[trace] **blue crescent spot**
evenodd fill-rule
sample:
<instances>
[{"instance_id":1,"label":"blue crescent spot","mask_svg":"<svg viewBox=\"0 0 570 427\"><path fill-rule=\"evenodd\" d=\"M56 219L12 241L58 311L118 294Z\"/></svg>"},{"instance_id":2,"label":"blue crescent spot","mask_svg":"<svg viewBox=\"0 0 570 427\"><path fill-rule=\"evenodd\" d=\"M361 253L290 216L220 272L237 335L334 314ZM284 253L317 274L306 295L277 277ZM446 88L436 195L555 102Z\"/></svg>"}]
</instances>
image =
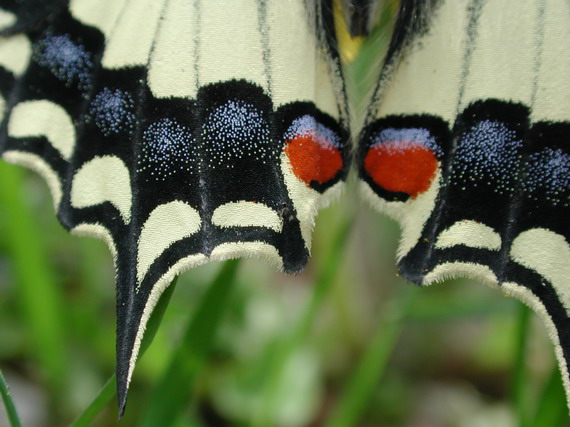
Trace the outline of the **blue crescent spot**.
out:
<instances>
[{"instance_id":1,"label":"blue crescent spot","mask_svg":"<svg viewBox=\"0 0 570 427\"><path fill-rule=\"evenodd\" d=\"M136 172L142 172L149 171L152 176L158 180L164 180L170 176L180 171L189 172L189 173L196 172L196 158L194 154L194 141L190 130L171 119L165 118L150 124L143 133L143 143L139 160L139 167Z\"/></svg>"},{"instance_id":2,"label":"blue crescent spot","mask_svg":"<svg viewBox=\"0 0 570 427\"><path fill-rule=\"evenodd\" d=\"M539 152L531 154L526 160L525 164L526 168L526 178L523 187L529 197L533 198L534 200L545 199L555 206L562 204L567 207L570 202L570 156L561 149L546 148Z\"/></svg>"},{"instance_id":3,"label":"blue crescent spot","mask_svg":"<svg viewBox=\"0 0 570 427\"><path fill-rule=\"evenodd\" d=\"M406 128L402 129L390 128L386 128L371 136L371 147L383 144L386 142L400 142L404 145L401 147L405 149L409 147L404 143L408 142L419 143L421 144L434 153L435 153L436 157L441 157L443 153L436 140L426 128Z\"/></svg>"},{"instance_id":4,"label":"blue crescent spot","mask_svg":"<svg viewBox=\"0 0 570 427\"><path fill-rule=\"evenodd\" d=\"M328 148L332 146L338 149L341 149L340 138L334 131L320 123L313 116L306 114L294 120L284 135L285 140L291 140L297 137L302 137L311 136L315 142L324 148Z\"/></svg>"},{"instance_id":5,"label":"blue crescent spot","mask_svg":"<svg viewBox=\"0 0 570 427\"><path fill-rule=\"evenodd\" d=\"M518 139L516 133L499 121L483 120L473 126L461 136L455 153L452 176L452 181L459 181L463 183L476 185L482 183L489 185L499 194L511 194L514 190L515 181L522 145L522 140Z\"/></svg>"},{"instance_id":6,"label":"blue crescent spot","mask_svg":"<svg viewBox=\"0 0 570 427\"><path fill-rule=\"evenodd\" d=\"M133 128L135 120L134 111L134 101L129 92L118 89L112 90L106 87L95 96L90 105L90 113L94 119L95 123L105 136L125 132L130 133Z\"/></svg>"},{"instance_id":7,"label":"blue crescent spot","mask_svg":"<svg viewBox=\"0 0 570 427\"><path fill-rule=\"evenodd\" d=\"M240 100L231 100L216 108L209 114L204 122L201 133L203 148L208 153L212 167L231 165L233 159L238 159L246 157L255 159L266 163L276 160L279 154L276 145L272 143L269 126L261 111L252 105Z\"/></svg>"},{"instance_id":8,"label":"blue crescent spot","mask_svg":"<svg viewBox=\"0 0 570 427\"><path fill-rule=\"evenodd\" d=\"M53 35L48 32L46 36L38 41L33 48L33 59L41 66L49 69L52 74L58 79L64 82L68 87L74 84L77 84L78 89L86 91L91 87L93 63L91 54L87 52L84 46L78 43L74 42L68 34L58 35Z\"/></svg>"}]
</instances>

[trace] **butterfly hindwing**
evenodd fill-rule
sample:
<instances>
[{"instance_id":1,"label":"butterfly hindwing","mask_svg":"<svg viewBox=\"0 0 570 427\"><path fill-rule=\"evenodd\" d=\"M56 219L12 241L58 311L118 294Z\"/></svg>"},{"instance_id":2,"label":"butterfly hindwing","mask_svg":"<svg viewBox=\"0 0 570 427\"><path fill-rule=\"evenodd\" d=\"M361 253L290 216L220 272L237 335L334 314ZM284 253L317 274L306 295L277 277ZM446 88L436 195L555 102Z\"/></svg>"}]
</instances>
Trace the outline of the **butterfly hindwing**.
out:
<instances>
[{"instance_id":1,"label":"butterfly hindwing","mask_svg":"<svg viewBox=\"0 0 570 427\"><path fill-rule=\"evenodd\" d=\"M360 143L358 165L363 193L375 206L399 220L403 228L398 257L402 274L418 284L427 284L452 277L465 276L476 278L524 301L543 318L554 342L566 389L570 390L567 362L570 358L569 316L570 300L570 145L568 141L570 127L570 86L565 77L570 60L563 46L570 35L570 5L563 1L524 1L488 0L416 2L402 1L398 22L407 26L395 33ZM515 7L517 14L508 14Z\"/></svg>"},{"instance_id":2,"label":"butterfly hindwing","mask_svg":"<svg viewBox=\"0 0 570 427\"><path fill-rule=\"evenodd\" d=\"M0 43L0 91L6 108L0 145L4 159L33 168L42 174L49 183L60 222L74 233L104 238L114 254L117 276L117 368L120 406L122 410L146 322L156 301L177 273L206 262L238 257L262 257L286 272L299 272L307 262L315 212L342 188L347 169L347 111L340 68L332 33L332 6L330 1L181 1L127 0L54 2L50 14L23 16L18 6L7 0L0 3L15 23Z\"/></svg>"}]
</instances>

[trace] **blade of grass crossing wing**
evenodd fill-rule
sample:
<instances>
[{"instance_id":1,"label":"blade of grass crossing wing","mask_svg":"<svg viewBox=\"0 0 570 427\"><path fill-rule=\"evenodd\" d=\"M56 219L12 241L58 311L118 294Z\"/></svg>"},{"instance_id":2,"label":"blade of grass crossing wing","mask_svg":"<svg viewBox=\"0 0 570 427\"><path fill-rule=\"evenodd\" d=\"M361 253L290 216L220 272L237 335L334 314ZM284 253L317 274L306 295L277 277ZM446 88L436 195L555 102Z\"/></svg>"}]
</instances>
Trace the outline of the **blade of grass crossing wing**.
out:
<instances>
[{"instance_id":1,"label":"blade of grass crossing wing","mask_svg":"<svg viewBox=\"0 0 570 427\"><path fill-rule=\"evenodd\" d=\"M86 408L70 425L70 427L78 427L89 426L97 415L106 407L116 394L116 377L114 373L101 389L95 398ZM177 279L176 277L165 290L161 296L151 315L141 343L140 354L139 358L142 357L152 342L160 324L176 285Z\"/></svg>"},{"instance_id":2,"label":"blade of grass crossing wing","mask_svg":"<svg viewBox=\"0 0 570 427\"><path fill-rule=\"evenodd\" d=\"M10 225L6 230L5 238L8 243L8 249L11 255L11 263L17 279L17 289L19 302L34 350L29 353L36 354L42 374L52 390L64 390L66 382L67 368L65 337L65 324L63 320L65 305L63 293L54 277L54 273L46 257L48 251L42 246L37 222L24 202L21 189L26 188L23 184L23 171L14 166L0 163L0 206Z\"/></svg>"},{"instance_id":3,"label":"blade of grass crossing wing","mask_svg":"<svg viewBox=\"0 0 570 427\"><path fill-rule=\"evenodd\" d=\"M518 419L518 423L519 427L525 427L529 426L528 395L526 387L527 378L525 364L525 360L528 336L531 317L531 311L527 306L521 303L519 309L517 331L515 338L515 353L514 368L511 389L512 403Z\"/></svg>"},{"instance_id":4,"label":"blade of grass crossing wing","mask_svg":"<svg viewBox=\"0 0 570 427\"><path fill-rule=\"evenodd\" d=\"M379 324L369 346L365 351L355 370L348 380L345 390L331 414L326 425L330 427L339 427L357 425L361 415L369 402L374 390L383 374L402 330L407 312L411 302L416 293L416 288L407 287L400 291L384 310Z\"/></svg>"},{"instance_id":5,"label":"blade of grass crossing wing","mask_svg":"<svg viewBox=\"0 0 570 427\"><path fill-rule=\"evenodd\" d=\"M269 370L265 384L265 390L263 394L263 399L254 420L254 426L266 426L275 425L274 419L278 403L279 386L288 361L309 331L319 310L331 290L336 274L341 263L341 259L352 224L352 220L347 220L339 229L330 247L330 252L324 256L325 262L317 277L313 293L301 315L290 331L281 342L277 343L276 350L272 359L269 363Z\"/></svg>"},{"instance_id":6,"label":"blade of grass crossing wing","mask_svg":"<svg viewBox=\"0 0 570 427\"><path fill-rule=\"evenodd\" d=\"M160 425L164 427L173 425L181 413L185 410L193 391L194 379L204 365L214 343L220 325L227 307L239 263L236 259L225 263L218 275L208 288L199 305L195 314L190 318L179 346L175 351L170 363L161 379L157 383L151 394L148 407L142 425L152 427Z\"/></svg>"},{"instance_id":7,"label":"blade of grass crossing wing","mask_svg":"<svg viewBox=\"0 0 570 427\"><path fill-rule=\"evenodd\" d=\"M535 418L532 427L546 427L559 426L561 427L570 425L570 418L568 414L565 391L561 380L561 376L558 367L555 365L542 393L538 406Z\"/></svg>"},{"instance_id":8,"label":"blade of grass crossing wing","mask_svg":"<svg viewBox=\"0 0 570 427\"><path fill-rule=\"evenodd\" d=\"M114 373L99 391L97 395L81 414L70 424L70 427L78 427L89 426L98 414L109 404L116 394L116 377Z\"/></svg>"},{"instance_id":9,"label":"blade of grass crossing wing","mask_svg":"<svg viewBox=\"0 0 570 427\"><path fill-rule=\"evenodd\" d=\"M20 427L21 425L11 394L9 388L1 371L0 372L0 391L8 419L10 427Z\"/></svg>"}]
</instances>

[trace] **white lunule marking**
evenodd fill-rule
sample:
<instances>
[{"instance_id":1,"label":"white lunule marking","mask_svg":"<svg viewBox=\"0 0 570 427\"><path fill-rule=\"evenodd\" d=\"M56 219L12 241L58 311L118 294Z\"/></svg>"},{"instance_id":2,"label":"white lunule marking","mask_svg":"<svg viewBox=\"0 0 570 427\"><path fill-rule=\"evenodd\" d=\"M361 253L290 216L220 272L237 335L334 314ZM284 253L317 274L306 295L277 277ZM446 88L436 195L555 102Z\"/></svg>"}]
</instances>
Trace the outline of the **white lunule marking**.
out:
<instances>
[{"instance_id":1,"label":"white lunule marking","mask_svg":"<svg viewBox=\"0 0 570 427\"><path fill-rule=\"evenodd\" d=\"M495 250L499 250L501 246L501 238L499 234L490 227L484 224L471 220L463 220L455 223L451 226L440 233L434 246L439 249L452 247L458 245L463 245L474 248Z\"/></svg>"},{"instance_id":2,"label":"white lunule marking","mask_svg":"<svg viewBox=\"0 0 570 427\"><path fill-rule=\"evenodd\" d=\"M226 203L216 208L212 216L212 223L217 226L226 228L229 227L244 227L253 226L270 228L278 232L282 230L283 224L282 220L277 212L273 209L262 203L243 201Z\"/></svg>"},{"instance_id":3,"label":"white lunule marking","mask_svg":"<svg viewBox=\"0 0 570 427\"><path fill-rule=\"evenodd\" d=\"M570 316L570 246L564 237L552 231L541 228L535 228L520 233L514 240L511 247L510 256L516 262L535 271L547 280L553 287L566 311Z\"/></svg>"},{"instance_id":4,"label":"white lunule marking","mask_svg":"<svg viewBox=\"0 0 570 427\"><path fill-rule=\"evenodd\" d=\"M76 208L83 208L100 204L108 201L114 205L119 211L125 223L130 223L132 196L129 171L123 161L119 158L115 156L103 156L96 157L82 165L73 177L71 192L71 205Z\"/></svg>"},{"instance_id":5,"label":"white lunule marking","mask_svg":"<svg viewBox=\"0 0 570 427\"><path fill-rule=\"evenodd\" d=\"M0 30L6 29L16 23L16 16L13 14L7 11L0 9Z\"/></svg>"},{"instance_id":6,"label":"white lunule marking","mask_svg":"<svg viewBox=\"0 0 570 427\"><path fill-rule=\"evenodd\" d=\"M210 261L221 261L229 259L244 258L259 258L274 266L279 270L283 270L283 261L276 248L273 246L264 242L256 241L249 242L225 242L215 247L212 251L210 257Z\"/></svg>"},{"instance_id":7,"label":"white lunule marking","mask_svg":"<svg viewBox=\"0 0 570 427\"><path fill-rule=\"evenodd\" d=\"M59 151L62 157L66 160L70 159L74 149L75 143L75 129L71 119L65 110L60 106L48 100L38 100L36 101L27 101L19 103L13 108L8 125L8 135L15 138L24 137L45 136L52 146Z\"/></svg>"},{"instance_id":8,"label":"white lunule marking","mask_svg":"<svg viewBox=\"0 0 570 427\"><path fill-rule=\"evenodd\" d=\"M32 50L30 40L25 36L21 34L17 35L5 37L0 37L0 66L5 68L17 77L23 74L27 68L31 55Z\"/></svg>"},{"instance_id":9,"label":"white lunule marking","mask_svg":"<svg viewBox=\"0 0 570 427\"><path fill-rule=\"evenodd\" d=\"M154 261L170 246L175 242L192 235L200 230L201 226L201 221L199 212L188 204L177 200L156 207L150 214L143 226L138 242L137 281L140 284Z\"/></svg>"},{"instance_id":10,"label":"white lunule marking","mask_svg":"<svg viewBox=\"0 0 570 427\"><path fill-rule=\"evenodd\" d=\"M61 183L57 174L45 160L39 156L32 153L14 150L3 152L3 159L8 162L26 167L33 170L41 176L46 182L50 190L52 196L54 208L57 211L62 195Z\"/></svg>"},{"instance_id":11,"label":"white lunule marking","mask_svg":"<svg viewBox=\"0 0 570 427\"><path fill-rule=\"evenodd\" d=\"M490 286L496 288L498 285L497 277L489 267L481 264L466 262L447 262L438 265L430 272L424 276L424 284L428 285L433 283L456 278L465 277L481 281Z\"/></svg>"}]
</instances>

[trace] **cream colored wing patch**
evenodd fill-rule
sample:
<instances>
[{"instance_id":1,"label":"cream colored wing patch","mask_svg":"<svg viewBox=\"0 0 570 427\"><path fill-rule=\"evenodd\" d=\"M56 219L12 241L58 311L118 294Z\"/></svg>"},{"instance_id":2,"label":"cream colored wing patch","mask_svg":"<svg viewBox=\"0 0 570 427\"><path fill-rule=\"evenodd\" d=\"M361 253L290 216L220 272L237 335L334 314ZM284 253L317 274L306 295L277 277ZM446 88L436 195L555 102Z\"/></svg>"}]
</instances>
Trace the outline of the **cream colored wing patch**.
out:
<instances>
[{"instance_id":1,"label":"cream colored wing patch","mask_svg":"<svg viewBox=\"0 0 570 427\"><path fill-rule=\"evenodd\" d=\"M487 225L471 220L459 221L440 233L434 246L440 249L447 248L459 245L463 245L470 247L482 249L499 250L501 247L501 237L497 232Z\"/></svg>"},{"instance_id":2,"label":"cream colored wing patch","mask_svg":"<svg viewBox=\"0 0 570 427\"><path fill-rule=\"evenodd\" d=\"M198 211L189 205L181 201L174 201L159 206L152 211L142 228L138 243L137 270L137 278L139 285L148 271L148 270L157 257L161 255L167 248L175 242L192 235L200 230L201 226L201 219Z\"/></svg>"},{"instance_id":3,"label":"cream colored wing patch","mask_svg":"<svg viewBox=\"0 0 570 427\"><path fill-rule=\"evenodd\" d=\"M240 201L238 202L230 202L222 205L216 208L212 216L212 223L217 226L225 228L232 227L244 227L252 226L269 228L279 232L282 230L283 222L278 213L268 206L262 203L254 202Z\"/></svg>"},{"instance_id":4,"label":"cream colored wing patch","mask_svg":"<svg viewBox=\"0 0 570 427\"><path fill-rule=\"evenodd\" d=\"M27 101L19 103L13 108L8 125L8 135L15 138L45 136L50 143L61 155L66 161L71 158L75 145L75 128L70 117L62 107L48 100L39 100L37 101Z\"/></svg>"},{"instance_id":5,"label":"cream colored wing patch","mask_svg":"<svg viewBox=\"0 0 570 427\"><path fill-rule=\"evenodd\" d=\"M71 196L71 205L76 208L83 208L100 204L107 201L112 203L119 211L125 223L129 223L131 215L132 193L131 188L129 171L123 161L119 158L115 156L103 156L96 157L80 167L75 174L72 181Z\"/></svg>"},{"instance_id":6,"label":"cream colored wing patch","mask_svg":"<svg viewBox=\"0 0 570 427\"><path fill-rule=\"evenodd\" d=\"M551 283L567 312L570 316L570 246L563 236L546 229L540 228L535 228L521 233L516 237L512 244L510 254L511 258L516 262L535 271Z\"/></svg>"}]
</instances>

